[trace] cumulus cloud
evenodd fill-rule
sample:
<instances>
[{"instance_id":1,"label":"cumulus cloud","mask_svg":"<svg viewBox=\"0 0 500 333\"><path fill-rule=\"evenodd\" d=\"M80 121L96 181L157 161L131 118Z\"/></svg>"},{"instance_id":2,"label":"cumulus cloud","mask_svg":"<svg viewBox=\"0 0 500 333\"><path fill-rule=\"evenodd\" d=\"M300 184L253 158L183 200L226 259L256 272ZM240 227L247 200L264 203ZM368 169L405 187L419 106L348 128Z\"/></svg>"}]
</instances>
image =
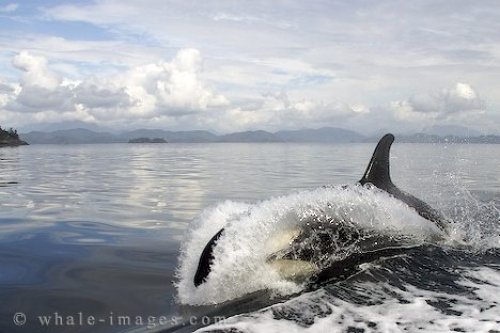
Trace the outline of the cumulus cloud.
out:
<instances>
[{"instance_id":1,"label":"cumulus cloud","mask_svg":"<svg viewBox=\"0 0 500 333\"><path fill-rule=\"evenodd\" d=\"M224 131L229 131L255 129L278 130L287 128L322 127L342 124L349 119L355 118L362 114L366 114L370 112L369 107L361 104L350 104L339 102L326 102L305 98L291 98L288 93L282 91L277 93L268 92L263 94L261 100L231 108L225 112L225 117L221 123L226 124L231 127L225 128L220 128Z\"/></svg>"},{"instance_id":2,"label":"cumulus cloud","mask_svg":"<svg viewBox=\"0 0 500 333\"><path fill-rule=\"evenodd\" d=\"M60 87L53 89L47 89L43 87L35 86L23 86L17 96L13 99L13 103L9 105L10 109L14 111L25 112L40 112L41 110L50 111L66 111L72 109L72 102L73 92L65 87Z\"/></svg>"},{"instance_id":3,"label":"cumulus cloud","mask_svg":"<svg viewBox=\"0 0 500 333\"><path fill-rule=\"evenodd\" d=\"M43 57L34 55L28 52L24 51L16 55L12 61L13 66L23 72L18 89L13 90L6 107L11 111L26 112L38 112L44 110L59 111L70 107L72 94L66 87L61 86L62 78L49 68L47 60Z\"/></svg>"},{"instance_id":4,"label":"cumulus cloud","mask_svg":"<svg viewBox=\"0 0 500 333\"><path fill-rule=\"evenodd\" d=\"M12 61L13 66L23 72L19 85L0 83L0 106L10 112L29 113L35 114L34 119L53 119L58 113L65 119L88 121L125 122L129 119L138 119L146 117L177 117L187 114L198 113L208 109L221 107L229 104L228 98L214 92L201 78L202 66L202 59L199 51L195 49L181 49L171 61L165 61L129 68L122 73L106 77L89 77L74 81L62 77L50 68L50 65L46 58L23 51L16 55Z\"/></svg>"},{"instance_id":5,"label":"cumulus cloud","mask_svg":"<svg viewBox=\"0 0 500 333\"><path fill-rule=\"evenodd\" d=\"M124 87L114 87L110 85L96 83L89 80L76 85L72 90L74 94L73 102L87 109L112 108L120 107L121 108L126 108L134 104Z\"/></svg>"},{"instance_id":6,"label":"cumulus cloud","mask_svg":"<svg viewBox=\"0 0 500 333\"><path fill-rule=\"evenodd\" d=\"M15 94L16 90L15 86L6 82L2 82L0 79L0 109L6 106L12 99Z\"/></svg>"},{"instance_id":7,"label":"cumulus cloud","mask_svg":"<svg viewBox=\"0 0 500 333\"><path fill-rule=\"evenodd\" d=\"M412 130L439 123L460 124L472 120L478 125L477 115L485 112L485 102L474 88L467 83L459 82L448 88L425 94L416 94L408 98L392 102L389 108L367 104L360 92L358 98L339 97L338 89L331 85L320 86L329 90L329 96L309 94L295 85L288 85L289 77L279 72L283 85L264 86L265 92L257 91L243 95L233 94L230 99L209 84L204 69L202 57L198 49L181 49L171 60L161 60L124 68L114 74L96 75L70 79L56 70L57 66L46 58L23 50L12 59L12 65L21 72L19 82L0 80L0 122L8 121L13 125L42 122L81 121L95 123L107 127L124 128L152 127L177 129L209 129L222 132L256 129L274 130L313 127L334 126L375 131L378 126L404 128ZM311 73L317 70L300 63L294 63L293 68L300 68L299 73ZM217 82L212 72L211 82ZM315 84L311 91L318 91ZM218 85L224 87L225 83Z\"/></svg>"},{"instance_id":8,"label":"cumulus cloud","mask_svg":"<svg viewBox=\"0 0 500 333\"><path fill-rule=\"evenodd\" d=\"M14 67L23 71L24 72L21 83L25 86L34 86L52 90L56 88L60 85L61 80L58 75L49 69L47 60L43 57L33 55L26 51L22 51L14 57L12 63Z\"/></svg>"},{"instance_id":9,"label":"cumulus cloud","mask_svg":"<svg viewBox=\"0 0 500 333\"><path fill-rule=\"evenodd\" d=\"M199 51L195 49L184 49L179 51L173 61L169 62L163 62L137 67L129 71L120 77L126 82L127 91L139 101L148 101L147 95L156 97L156 107L173 110L191 112L199 110L227 105L230 102L223 95L217 94L212 90L200 79L201 67L201 56Z\"/></svg>"},{"instance_id":10,"label":"cumulus cloud","mask_svg":"<svg viewBox=\"0 0 500 333\"><path fill-rule=\"evenodd\" d=\"M468 115L477 115L485 112L486 106L485 102L473 88L469 84L458 82L454 87L444 89L434 93L415 95L406 100L391 102L391 108L398 119L406 121L415 122L434 120L446 120L451 121L455 119L462 119Z\"/></svg>"}]
</instances>

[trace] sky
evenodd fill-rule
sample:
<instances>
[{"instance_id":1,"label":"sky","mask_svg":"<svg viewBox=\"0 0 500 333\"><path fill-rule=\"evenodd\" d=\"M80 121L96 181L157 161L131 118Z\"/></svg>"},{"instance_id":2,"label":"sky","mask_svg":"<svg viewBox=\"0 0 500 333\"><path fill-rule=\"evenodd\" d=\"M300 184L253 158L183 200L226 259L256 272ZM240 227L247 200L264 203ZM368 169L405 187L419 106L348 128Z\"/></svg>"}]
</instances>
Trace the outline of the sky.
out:
<instances>
[{"instance_id":1,"label":"sky","mask_svg":"<svg viewBox=\"0 0 500 333\"><path fill-rule=\"evenodd\" d=\"M218 133L261 129L271 131L329 126L346 128L367 134L388 131L403 133L422 131L434 126L465 126L486 134L500 134L500 4L497 0L341 1L256 0L252 1L187 1L145 0L43 1L39 0L11 1L0 0L0 125L24 130L82 124L116 131L143 128L174 130L206 129Z\"/></svg>"}]
</instances>

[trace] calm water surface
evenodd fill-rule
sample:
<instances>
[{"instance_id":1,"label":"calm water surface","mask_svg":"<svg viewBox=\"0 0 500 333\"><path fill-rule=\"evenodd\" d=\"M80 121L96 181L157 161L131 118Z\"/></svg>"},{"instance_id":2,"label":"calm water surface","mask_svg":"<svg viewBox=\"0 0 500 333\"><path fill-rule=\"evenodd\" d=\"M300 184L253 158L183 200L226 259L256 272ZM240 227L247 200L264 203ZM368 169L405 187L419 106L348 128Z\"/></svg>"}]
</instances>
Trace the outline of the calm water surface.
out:
<instances>
[{"instance_id":1,"label":"calm water surface","mask_svg":"<svg viewBox=\"0 0 500 333\"><path fill-rule=\"evenodd\" d=\"M119 332L133 327L111 323L111 317L120 315L148 317L165 315L168 319L183 315L183 309L175 303L174 275L180 242L189 223L203 208L227 200L253 202L329 184L352 184L362 176L375 144L182 144L148 145L110 144L106 145L39 145L0 149L0 332ZM500 145L461 145L395 144L392 155L392 176L396 184L438 207L449 210L466 195L480 202L500 202ZM52 315L56 312L63 317L95 316L96 325L40 325L38 316ZM16 312L25 313L28 324L16 327L12 318Z\"/></svg>"}]
</instances>

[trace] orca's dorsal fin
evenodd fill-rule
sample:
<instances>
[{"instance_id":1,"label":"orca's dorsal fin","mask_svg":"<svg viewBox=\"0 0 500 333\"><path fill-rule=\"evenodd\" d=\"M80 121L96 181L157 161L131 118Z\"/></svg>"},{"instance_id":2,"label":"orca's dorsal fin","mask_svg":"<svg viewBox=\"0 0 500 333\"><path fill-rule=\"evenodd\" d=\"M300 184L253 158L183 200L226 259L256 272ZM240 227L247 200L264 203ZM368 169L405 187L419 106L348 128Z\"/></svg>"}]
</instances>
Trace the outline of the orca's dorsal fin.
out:
<instances>
[{"instance_id":1,"label":"orca's dorsal fin","mask_svg":"<svg viewBox=\"0 0 500 333\"><path fill-rule=\"evenodd\" d=\"M394 187L390 175L390 149L394 139L394 135L389 133L383 136L379 141L375 149L371 159L363 176L359 182L362 185L369 183L383 190L390 192L390 188Z\"/></svg>"},{"instance_id":2,"label":"orca's dorsal fin","mask_svg":"<svg viewBox=\"0 0 500 333\"><path fill-rule=\"evenodd\" d=\"M371 159L365 172L359 183L362 185L369 183L380 189L385 191L396 198L405 203L410 207L415 209L420 216L435 223L440 229L446 232L447 228L446 219L436 210L426 203L410 194L400 190L400 189L393 184L390 175L390 148L395 139L393 134L388 133L381 138L376 147Z\"/></svg>"}]
</instances>

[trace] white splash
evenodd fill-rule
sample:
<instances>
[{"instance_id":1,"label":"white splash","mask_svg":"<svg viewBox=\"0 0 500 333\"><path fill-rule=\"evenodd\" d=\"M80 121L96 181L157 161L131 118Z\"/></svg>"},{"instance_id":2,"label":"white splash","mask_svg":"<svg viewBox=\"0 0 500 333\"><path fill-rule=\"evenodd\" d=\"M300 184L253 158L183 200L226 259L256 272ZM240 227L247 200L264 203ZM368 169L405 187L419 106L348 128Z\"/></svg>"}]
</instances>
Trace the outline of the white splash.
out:
<instances>
[{"instance_id":1,"label":"white splash","mask_svg":"<svg viewBox=\"0 0 500 333\"><path fill-rule=\"evenodd\" d=\"M443 236L442 232L431 222L422 218L412 208L380 190L357 186L348 188L332 187L306 191L267 200L253 205L228 201L203 211L191 225L181 249L180 263L177 273L177 285L179 301L186 304L214 304L241 297L255 291L267 289L283 295L301 291L303 286L284 279L266 262L267 257L276 250L272 240L285 233L292 233L303 225L311 216L322 215L349 222L363 229L385 235L406 235L416 244L428 241L437 235ZM193 282L200 256L206 244L223 226L226 230L214 249L214 260L211 267L211 271L205 283L195 288Z\"/></svg>"}]
</instances>

